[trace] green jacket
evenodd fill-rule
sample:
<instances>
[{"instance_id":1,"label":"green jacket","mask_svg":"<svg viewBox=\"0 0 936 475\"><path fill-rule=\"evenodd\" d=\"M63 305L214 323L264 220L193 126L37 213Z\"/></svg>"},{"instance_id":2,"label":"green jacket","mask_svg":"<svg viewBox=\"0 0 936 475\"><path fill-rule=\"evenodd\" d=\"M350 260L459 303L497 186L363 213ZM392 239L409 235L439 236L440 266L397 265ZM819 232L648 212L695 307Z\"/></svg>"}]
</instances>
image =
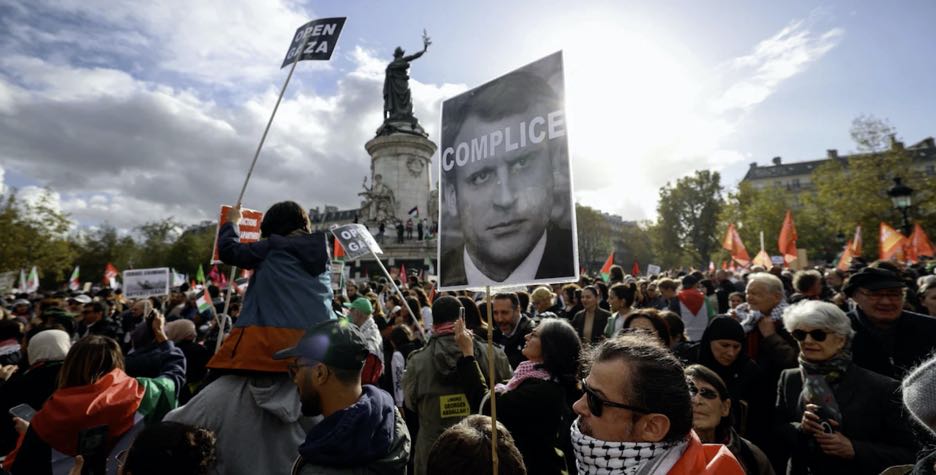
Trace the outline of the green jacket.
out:
<instances>
[{"instance_id":1,"label":"green jacket","mask_svg":"<svg viewBox=\"0 0 936 475\"><path fill-rule=\"evenodd\" d=\"M455 343L453 335L444 335L431 338L427 345L409 355L403 380L405 406L419 415L419 429L415 444L414 465L415 475L425 475L429 451L432 445L447 428L457 423L474 412L470 404L464 388L458 384L457 363L462 354ZM495 345L494 355L495 367L495 382L507 380L512 376L512 371L503 349ZM487 344L475 339L475 354L479 364L487 375ZM489 387L493 387L492 383L488 382Z\"/></svg>"}]
</instances>

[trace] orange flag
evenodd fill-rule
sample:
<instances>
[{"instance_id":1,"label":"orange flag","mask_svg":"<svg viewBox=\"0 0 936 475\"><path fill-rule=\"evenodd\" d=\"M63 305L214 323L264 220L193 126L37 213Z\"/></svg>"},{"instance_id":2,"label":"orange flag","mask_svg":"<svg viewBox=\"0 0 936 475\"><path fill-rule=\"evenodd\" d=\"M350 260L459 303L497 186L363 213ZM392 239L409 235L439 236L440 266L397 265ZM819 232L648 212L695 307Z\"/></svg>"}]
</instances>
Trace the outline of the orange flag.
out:
<instances>
[{"instance_id":1,"label":"orange flag","mask_svg":"<svg viewBox=\"0 0 936 475\"><path fill-rule=\"evenodd\" d=\"M745 248L733 223L728 226L725 238L721 246L728 251L733 259L743 266L747 266L751 260L749 255Z\"/></svg>"},{"instance_id":2,"label":"orange flag","mask_svg":"<svg viewBox=\"0 0 936 475\"><path fill-rule=\"evenodd\" d=\"M883 260L892 259L902 260L904 256L903 248L907 238L890 226L881 221L880 225L879 248L879 259Z\"/></svg>"},{"instance_id":3,"label":"orange flag","mask_svg":"<svg viewBox=\"0 0 936 475\"><path fill-rule=\"evenodd\" d=\"M921 256L936 256L936 250L923 229L917 222L914 226L914 230L909 239L907 257L912 262L917 262Z\"/></svg>"},{"instance_id":4,"label":"orange flag","mask_svg":"<svg viewBox=\"0 0 936 475\"><path fill-rule=\"evenodd\" d=\"M336 237L334 240L334 244L333 248L334 252L334 259L337 260L345 258L345 253L343 248Z\"/></svg>"},{"instance_id":5,"label":"orange flag","mask_svg":"<svg viewBox=\"0 0 936 475\"><path fill-rule=\"evenodd\" d=\"M610 271L613 264L614 251L612 250L604 264L600 270L600 275L602 279L606 282L610 279Z\"/></svg>"},{"instance_id":6,"label":"orange flag","mask_svg":"<svg viewBox=\"0 0 936 475\"><path fill-rule=\"evenodd\" d=\"M850 243L851 253L852 251L853 256L857 256L861 255L862 251L861 227L859 224L856 228L855 234L853 239Z\"/></svg>"},{"instance_id":7,"label":"orange flag","mask_svg":"<svg viewBox=\"0 0 936 475\"><path fill-rule=\"evenodd\" d=\"M850 266L853 257L856 255L853 250L854 249L854 245L853 241L848 241L843 250L842 254L836 267L839 270L843 271L843 272L848 270Z\"/></svg>"},{"instance_id":8,"label":"orange flag","mask_svg":"<svg viewBox=\"0 0 936 475\"><path fill-rule=\"evenodd\" d=\"M797 235L793 219L791 210L787 210L780 233L778 241L778 248L783 257L786 264L788 264L797 258L797 249L796 245Z\"/></svg>"}]
</instances>

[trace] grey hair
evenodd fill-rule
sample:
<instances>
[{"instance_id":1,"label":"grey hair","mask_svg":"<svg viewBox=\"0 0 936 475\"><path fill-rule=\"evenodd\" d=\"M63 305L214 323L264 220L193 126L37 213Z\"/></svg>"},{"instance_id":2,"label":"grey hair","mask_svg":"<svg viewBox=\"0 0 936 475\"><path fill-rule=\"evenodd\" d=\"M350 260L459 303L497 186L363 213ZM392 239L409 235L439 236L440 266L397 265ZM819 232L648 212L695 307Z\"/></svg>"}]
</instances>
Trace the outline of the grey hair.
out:
<instances>
[{"instance_id":1,"label":"grey hair","mask_svg":"<svg viewBox=\"0 0 936 475\"><path fill-rule=\"evenodd\" d=\"M750 274L748 278L748 286L755 282L761 283L767 286L768 290L777 295L783 296L785 295L783 283L781 279L772 274L764 272Z\"/></svg>"},{"instance_id":2,"label":"grey hair","mask_svg":"<svg viewBox=\"0 0 936 475\"><path fill-rule=\"evenodd\" d=\"M850 341L855 332L847 315L837 306L828 302L813 300L806 300L789 307L783 314L783 323L786 330L790 332L803 326L826 330L845 337Z\"/></svg>"}]
</instances>

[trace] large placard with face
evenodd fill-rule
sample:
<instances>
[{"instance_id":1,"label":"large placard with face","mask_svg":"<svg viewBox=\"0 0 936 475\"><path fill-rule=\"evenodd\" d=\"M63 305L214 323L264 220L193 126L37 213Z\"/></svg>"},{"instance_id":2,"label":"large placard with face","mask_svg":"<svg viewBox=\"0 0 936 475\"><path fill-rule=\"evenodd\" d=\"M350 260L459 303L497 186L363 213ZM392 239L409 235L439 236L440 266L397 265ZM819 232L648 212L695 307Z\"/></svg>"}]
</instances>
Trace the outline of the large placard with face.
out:
<instances>
[{"instance_id":1,"label":"large placard with face","mask_svg":"<svg viewBox=\"0 0 936 475\"><path fill-rule=\"evenodd\" d=\"M449 290L490 286L498 287L572 281L578 279L578 257L564 99L563 60L560 51L443 102L440 164L439 269L440 287Z\"/></svg>"}]
</instances>

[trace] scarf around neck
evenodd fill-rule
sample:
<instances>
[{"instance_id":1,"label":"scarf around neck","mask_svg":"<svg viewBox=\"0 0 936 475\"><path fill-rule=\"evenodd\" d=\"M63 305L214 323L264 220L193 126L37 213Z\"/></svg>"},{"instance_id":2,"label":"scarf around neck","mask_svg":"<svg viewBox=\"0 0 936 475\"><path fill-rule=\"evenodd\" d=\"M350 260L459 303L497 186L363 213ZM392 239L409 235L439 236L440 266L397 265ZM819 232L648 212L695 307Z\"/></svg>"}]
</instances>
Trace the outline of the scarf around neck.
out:
<instances>
[{"instance_id":1,"label":"scarf around neck","mask_svg":"<svg viewBox=\"0 0 936 475\"><path fill-rule=\"evenodd\" d=\"M800 409L805 410L806 404L814 404L820 406L827 413L829 418L833 419L840 423L842 422L842 414L834 395L833 388L843 377L852 361L852 355L847 345L840 353L826 361L818 362L811 362L804 359L801 354L799 358L799 364L803 381L803 385L799 399Z\"/></svg>"},{"instance_id":2,"label":"scarf around neck","mask_svg":"<svg viewBox=\"0 0 936 475\"><path fill-rule=\"evenodd\" d=\"M520 363L514 371L513 375L507 384L497 384L495 387L495 392L502 393L513 390L525 380L530 379L550 380L551 376L546 370L537 366L534 362L528 360Z\"/></svg>"},{"instance_id":3,"label":"scarf around neck","mask_svg":"<svg viewBox=\"0 0 936 475\"><path fill-rule=\"evenodd\" d=\"M648 475L656 473L665 473L674 466L681 456L688 444L687 440L669 443L609 442L596 439L580 432L578 418L571 426L571 436L578 472L587 475Z\"/></svg>"}]
</instances>

